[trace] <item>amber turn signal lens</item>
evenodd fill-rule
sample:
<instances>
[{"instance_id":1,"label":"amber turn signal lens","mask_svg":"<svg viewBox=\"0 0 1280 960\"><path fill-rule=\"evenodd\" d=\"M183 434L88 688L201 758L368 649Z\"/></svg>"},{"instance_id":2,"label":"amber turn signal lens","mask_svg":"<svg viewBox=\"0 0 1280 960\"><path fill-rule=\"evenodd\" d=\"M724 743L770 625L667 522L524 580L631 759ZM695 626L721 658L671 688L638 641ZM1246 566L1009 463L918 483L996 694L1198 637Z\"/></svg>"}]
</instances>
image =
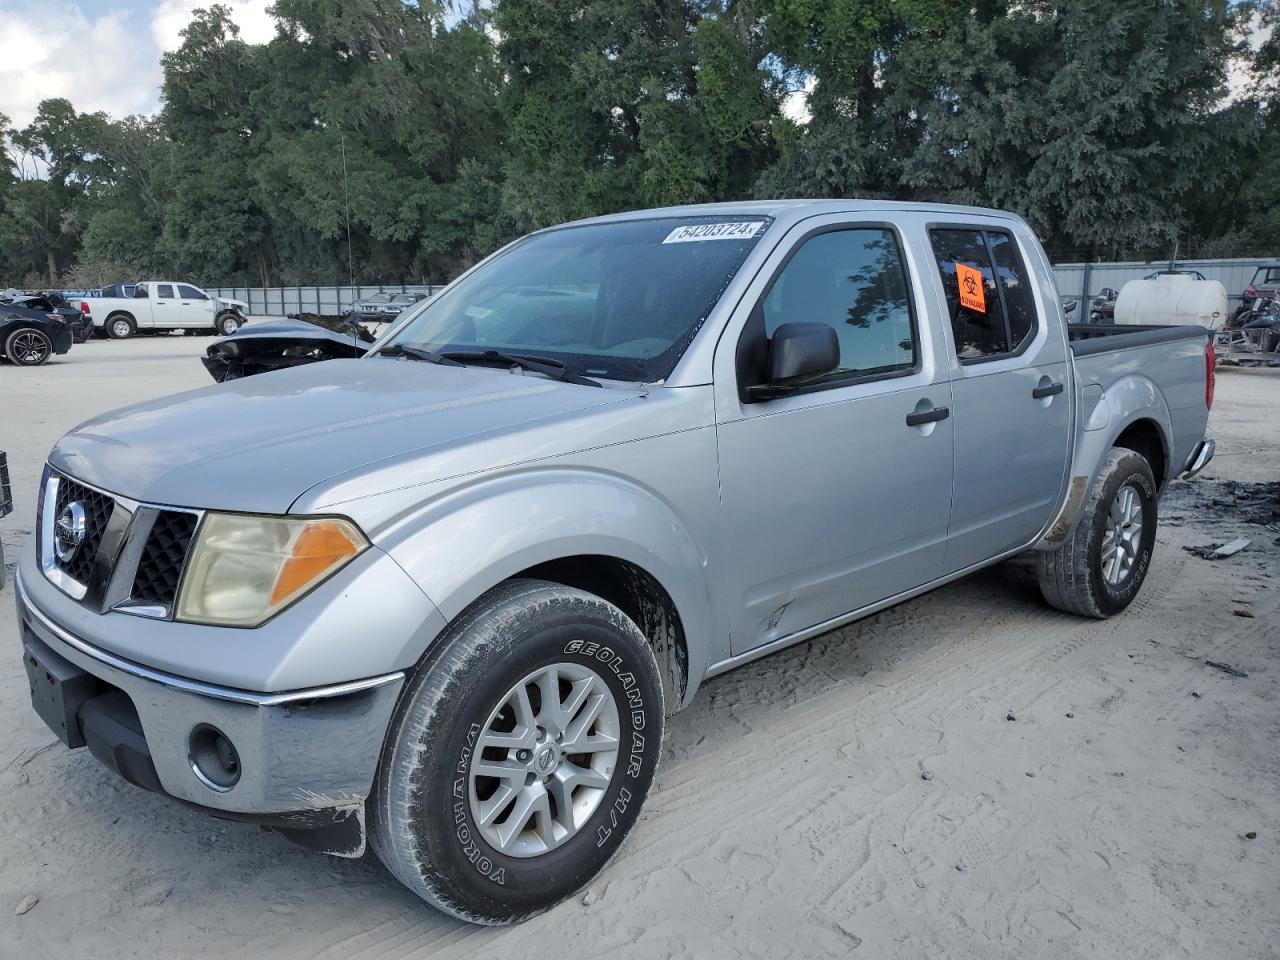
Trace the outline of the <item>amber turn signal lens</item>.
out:
<instances>
[{"instance_id":1,"label":"amber turn signal lens","mask_svg":"<svg viewBox=\"0 0 1280 960\"><path fill-rule=\"evenodd\" d=\"M362 543L354 538L350 525L340 521L315 521L302 531L293 544L290 557L284 564L273 587L269 601L272 608L281 605L305 589L328 571L355 556L361 549Z\"/></svg>"}]
</instances>

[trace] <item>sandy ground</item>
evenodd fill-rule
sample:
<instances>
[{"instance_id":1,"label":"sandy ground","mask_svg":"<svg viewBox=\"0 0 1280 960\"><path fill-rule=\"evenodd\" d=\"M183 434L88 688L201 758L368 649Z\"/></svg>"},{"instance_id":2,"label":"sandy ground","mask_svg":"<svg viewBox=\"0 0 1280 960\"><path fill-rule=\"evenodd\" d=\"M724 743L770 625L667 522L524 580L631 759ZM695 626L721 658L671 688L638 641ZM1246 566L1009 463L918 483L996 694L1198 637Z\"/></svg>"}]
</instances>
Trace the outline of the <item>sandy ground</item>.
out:
<instances>
[{"instance_id":1,"label":"sandy ground","mask_svg":"<svg viewBox=\"0 0 1280 960\"><path fill-rule=\"evenodd\" d=\"M0 595L0 890L0 958L279 956L285 958L526 957L545 952L574 957L1177 958L1280 957L1280 527L1273 516L1280 473L1280 371L1222 371L1211 428L1220 451L1206 478L1179 486L1167 500L1152 572L1137 603L1116 620L1090 623L1045 608L1023 564L1007 564L709 682L692 708L670 721L663 766L643 819L622 852L586 894L517 929L478 929L444 918L398 887L373 859L352 862L313 855L252 827L211 820L118 781L86 754L61 748L30 709L10 600L11 584ZM0 528L9 552L29 533L40 461L61 432L97 410L207 382L196 359L207 340L162 338L88 344L41 370L0 369L0 446L8 450L20 504ZM1203 561L1182 547L1223 542L1242 532L1252 547L1229 561ZM1205 665L1224 661L1249 674L1242 679ZM14 909L29 894L40 902L22 917Z\"/></svg>"}]
</instances>

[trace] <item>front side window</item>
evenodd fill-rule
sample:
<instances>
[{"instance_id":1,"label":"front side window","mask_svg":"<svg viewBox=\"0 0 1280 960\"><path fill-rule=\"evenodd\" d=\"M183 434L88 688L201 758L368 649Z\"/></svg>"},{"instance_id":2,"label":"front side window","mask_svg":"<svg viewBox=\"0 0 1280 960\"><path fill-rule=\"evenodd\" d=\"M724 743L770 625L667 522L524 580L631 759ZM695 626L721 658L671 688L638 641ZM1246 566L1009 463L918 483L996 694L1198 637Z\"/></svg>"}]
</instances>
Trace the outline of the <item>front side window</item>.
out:
<instances>
[{"instance_id":1,"label":"front side window","mask_svg":"<svg viewBox=\"0 0 1280 960\"><path fill-rule=\"evenodd\" d=\"M948 306L957 356L963 363L1015 354L1034 336L1037 320L1027 272L1011 235L1003 231L966 228L931 229L930 237Z\"/></svg>"},{"instance_id":2,"label":"front side window","mask_svg":"<svg viewBox=\"0 0 1280 960\"><path fill-rule=\"evenodd\" d=\"M561 362L574 374L600 378L652 382L667 377L770 222L761 217L719 216L639 219L556 229L527 237L425 305L380 351L398 345L419 347L443 354L493 351Z\"/></svg>"},{"instance_id":3,"label":"front side window","mask_svg":"<svg viewBox=\"0 0 1280 960\"><path fill-rule=\"evenodd\" d=\"M181 284L178 287L179 296L184 299L193 300L206 300L207 298L205 294L199 290L189 285Z\"/></svg>"},{"instance_id":4,"label":"front side window","mask_svg":"<svg viewBox=\"0 0 1280 960\"><path fill-rule=\"evenodd\" d=\"M820 383L889 374L915 368L917 349L904 265L894 232L883 228L858 228L824 232L806 239L774 280L761 305L765 337L771 337L780 324L800 322L828 324L835 330L840 348L839 368L816 382Z\"/></svg>"}]
</instances>

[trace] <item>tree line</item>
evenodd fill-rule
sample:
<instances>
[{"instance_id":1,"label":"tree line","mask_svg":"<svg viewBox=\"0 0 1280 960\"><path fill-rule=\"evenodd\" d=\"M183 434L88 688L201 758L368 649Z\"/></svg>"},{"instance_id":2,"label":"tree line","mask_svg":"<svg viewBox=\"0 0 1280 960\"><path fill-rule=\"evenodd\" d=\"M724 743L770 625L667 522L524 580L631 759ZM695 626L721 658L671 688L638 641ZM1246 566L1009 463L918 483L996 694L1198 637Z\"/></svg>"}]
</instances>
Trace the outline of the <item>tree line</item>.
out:
<instances>
[{"instance_id":1,"label":"tree line","mask_svg":"<svg viewBox=\"0 0 1280 960\"><path fill-rule=\"evenodd\" d=\"M1280 41L1276 0L505 0L468 6L394 0L276 0L276 36L265 44L247 44L223 5L196 11L179 48L163 55L162 109L154 116L117 119L50 98L20 130L1 117L8 163L0 173L0 275L10 283L85 286L161 273L210 284L265 285L354 282L442 282L515 235L565 220L645 206L775 197L865 197L970 203L1016 210L1038 230L1055 260L1280 255L1277 195L1280 190Z\"/></svg>"}]
</instances>

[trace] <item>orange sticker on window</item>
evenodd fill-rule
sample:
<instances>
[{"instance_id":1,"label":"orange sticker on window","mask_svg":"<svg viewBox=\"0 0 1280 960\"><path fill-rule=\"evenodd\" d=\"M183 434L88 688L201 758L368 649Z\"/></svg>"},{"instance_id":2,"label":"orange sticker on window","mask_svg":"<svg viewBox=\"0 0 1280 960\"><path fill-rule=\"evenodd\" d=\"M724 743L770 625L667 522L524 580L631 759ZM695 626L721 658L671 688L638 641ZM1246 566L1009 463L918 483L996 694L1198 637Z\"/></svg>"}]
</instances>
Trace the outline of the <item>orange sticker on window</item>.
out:
<instances>
[{"instance_id":1,"label":"orange sticker on window","mask_svg":"<svg viewBox=\"0 0 1280 960\"><path fill-rule=\"evenodd\" d=\"M980 271L961 263L956 263L956 269L958 290L961 305L971 310L982 313L986 313L985 293L982 275Z\"/></svg>"}]
</instances>

